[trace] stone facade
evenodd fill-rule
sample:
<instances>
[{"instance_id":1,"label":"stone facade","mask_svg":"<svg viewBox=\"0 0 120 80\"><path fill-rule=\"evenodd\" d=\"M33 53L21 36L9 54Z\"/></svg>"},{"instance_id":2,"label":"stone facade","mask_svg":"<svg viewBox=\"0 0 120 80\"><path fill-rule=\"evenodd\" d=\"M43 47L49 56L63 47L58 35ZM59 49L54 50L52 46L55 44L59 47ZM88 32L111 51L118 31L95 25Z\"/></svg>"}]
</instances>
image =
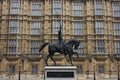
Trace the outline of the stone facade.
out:
<instances>
[{"instance_id":1,"label":"stone facade","mask_svg":"<svg viewBox=\"0 0 120 80\"><path fill-rule=\"evenodd\" d=\"M102 80L113 80L117 79L118 72L120 63L120 11L120 0L0 0L0 80L13 80L13 78L17 78L14 80L17 80L19 71L21 71L21 79L24 80L24 79L33 80L43 79L44 66L45 66L44 60L47 54L48 54L47 47L39 54L38 50L39 50L40 45L46 41L49 42L53 42L58 39L57 38L57 32L60 25L59 24L59 20L61 21L63 37L65 41L67 41L71 39L78 39L81 41L81 45L79 49L79 59L78 59L74 56L73 60L73 64L77 66L78 66L78 79L87 80L87 79L92 80L94 77L94 71L96 74L96 78L98 78ZM57 63L57 65L69 65L63 55L56 54L54 58L56 59ZM48 64L52 65L53 63L50 59Z\"/></svg>"}]
</instances>

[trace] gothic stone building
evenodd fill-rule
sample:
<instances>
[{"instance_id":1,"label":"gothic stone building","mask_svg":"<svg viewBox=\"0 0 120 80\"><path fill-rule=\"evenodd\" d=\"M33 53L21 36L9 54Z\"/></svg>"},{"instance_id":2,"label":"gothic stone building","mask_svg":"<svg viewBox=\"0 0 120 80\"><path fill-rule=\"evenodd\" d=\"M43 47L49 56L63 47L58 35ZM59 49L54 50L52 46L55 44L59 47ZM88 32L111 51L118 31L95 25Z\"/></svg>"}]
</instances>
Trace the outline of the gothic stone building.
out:
<instances>
[{"instance_id":1,"label":"gothic stone building","mask_svg":"<svg viewBox=\"0 0 120 80\"><path fill-rule=\"evenodd\" d=\"M62 28L62 34L65 42L71 39L79 39L80 41L80 45L78 50L77 50L79 54L79 59L76 58L76 56L73 56L73 64L77 66L77 74L78 80L80 79L85 80L89 79L93 79L95 73L96 78L101 80L108 79L117 79L119 71L120 59L120 0L0 0L0 80L9 79L7 80L13 79L11 80L16 79L17 80L19 76L18 75L20 72L22 80L29 79L34 80L43 79L43 75L45 63L44 59L48 53L47 48L49 47L47 47L40 53L38 52L40 47L42 43L47 42L53 42L57 40L57 31L59 30L60 24L61 22ZM63 55L56 54L54 58L57 62L57 65L68 65L67 61L64 57ZM49 58L49 65L53 65L53 63Z\"/></svg>"}]
</instances>

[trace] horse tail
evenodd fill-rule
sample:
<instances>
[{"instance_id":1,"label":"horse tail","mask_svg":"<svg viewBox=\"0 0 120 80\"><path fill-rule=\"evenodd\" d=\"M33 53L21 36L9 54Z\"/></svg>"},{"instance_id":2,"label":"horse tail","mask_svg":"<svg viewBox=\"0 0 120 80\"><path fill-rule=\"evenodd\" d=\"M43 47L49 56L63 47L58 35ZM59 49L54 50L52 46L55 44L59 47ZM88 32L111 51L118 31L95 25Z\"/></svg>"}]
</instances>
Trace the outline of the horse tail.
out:
<instances>
[{"instance_id":1,"label":"horse tail","mask_svg":"<svg viewBox=\"0 0 120 80\"><path fill-rule=\"evenodd\" d=\"M41 50L45 48L48 44L51 44L47 42L46 42L42 44L39 50L40 53L41 51Z\"/></svg>"}]
</instances>

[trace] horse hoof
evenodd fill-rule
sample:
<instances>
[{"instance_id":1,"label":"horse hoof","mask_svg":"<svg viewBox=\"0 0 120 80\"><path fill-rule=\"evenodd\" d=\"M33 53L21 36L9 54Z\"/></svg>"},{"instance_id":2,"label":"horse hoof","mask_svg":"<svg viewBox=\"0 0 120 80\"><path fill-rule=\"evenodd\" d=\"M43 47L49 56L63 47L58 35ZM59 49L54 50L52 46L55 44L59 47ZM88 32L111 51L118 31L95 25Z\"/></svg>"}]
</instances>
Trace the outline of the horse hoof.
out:
<instances>
[{"instance_id":1,"label":"horse hoof","mask_svg":"<svg viewBox=\"0 0 120 80\"><path fill-rule=\"evenodd\" d=\"M48 66L48 64L45 65Z\"/></svg>"}]
</instances>

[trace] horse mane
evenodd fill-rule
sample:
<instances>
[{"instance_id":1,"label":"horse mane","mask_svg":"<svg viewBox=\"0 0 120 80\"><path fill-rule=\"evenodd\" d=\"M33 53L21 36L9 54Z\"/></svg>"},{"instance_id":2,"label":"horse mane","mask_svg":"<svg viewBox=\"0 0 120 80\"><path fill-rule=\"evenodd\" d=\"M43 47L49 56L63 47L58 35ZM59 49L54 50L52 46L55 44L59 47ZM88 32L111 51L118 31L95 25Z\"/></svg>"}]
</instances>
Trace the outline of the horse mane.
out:
<instances>
[{"instance_id":1,"label":"horse mane","mask_svg":"<svg viewBox=\"0 0 120 80\"><path fill-rule=\"evenodd\" d=\"M70 40L65 44L70 44L72 42L76 40L72 39Z\"/></svg>"}]
</instances>

